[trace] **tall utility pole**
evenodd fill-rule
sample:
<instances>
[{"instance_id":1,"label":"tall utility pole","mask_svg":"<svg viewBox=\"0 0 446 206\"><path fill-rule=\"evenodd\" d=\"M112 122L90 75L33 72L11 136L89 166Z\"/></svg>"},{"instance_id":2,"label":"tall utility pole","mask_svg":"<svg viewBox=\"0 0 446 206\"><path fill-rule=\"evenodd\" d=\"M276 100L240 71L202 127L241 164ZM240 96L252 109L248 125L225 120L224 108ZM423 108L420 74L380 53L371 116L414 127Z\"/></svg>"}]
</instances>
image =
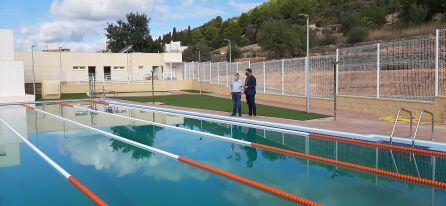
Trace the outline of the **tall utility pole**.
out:
<instances>
[{"instance_id":1,"label":"tall utility pole","mask_svg":"<svg viewBox=\"0 0 446 206\"><path fill-rule=\"evenodd\" d=\"M309 44L310 40L309 35L309 15L307 14L299 14L299 16L307 17L306 18L307 22L306 20L307 33L306 38L307 38L306 47L306 52L305 71L305 85L306 103L306 112L309 113L310 111L310 94L309 75Z\"/></svg>"},{"instance_id":2,"label":"tall utility pole","mask_svg":"<svg viewBox=\"0 0 446 206\"><path fill-rule=\"evenodd\" d=\"M39 45L33 45L31 46L32 58L32 66L33 82L33 94L35 99L36 97L36 85L35 70L34 59L34 55L33 50L34 52L34 47L36 47Z\"/></svg>"},{"instance_id":3,"label":"tall utility pole","mask_svg":"<svg viewBox=\"0 0 446 206\"><path fill-rule=\"evenodd\" d=\"M231 44L231 40L227 39L225 39L223 40L228 42L229 54L229 61L231 64L232 60L232 51Z\"/></svg>"}]
</instances>

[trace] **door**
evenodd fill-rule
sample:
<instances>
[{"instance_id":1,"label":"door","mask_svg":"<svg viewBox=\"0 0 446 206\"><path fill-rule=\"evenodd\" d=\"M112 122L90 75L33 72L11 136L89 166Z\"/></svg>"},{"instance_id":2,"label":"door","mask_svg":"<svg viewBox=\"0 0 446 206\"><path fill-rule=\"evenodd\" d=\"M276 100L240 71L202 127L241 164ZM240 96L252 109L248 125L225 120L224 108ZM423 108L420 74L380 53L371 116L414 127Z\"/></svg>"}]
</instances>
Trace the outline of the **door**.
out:
<instances>
[{"instance_id":1,"label":"door","mask_svg":"<svg viewBox=\"0 0 446 206\"><path fill-rule=\"evenodd\" d=\"M92 77L96 77L96 67L94 66L88 66L88 73L89 77L94 76Z\"/></svg>"},{"instance_id":2,"label":"door","mask_svg":"<svg viewBox=\"0 0 446 206\"><path fill-rule=\"evenodd\" d=\"M109 66L104 66L104 80L108 81L111 80L111 67Z\"/></svg>"}]
</instances>

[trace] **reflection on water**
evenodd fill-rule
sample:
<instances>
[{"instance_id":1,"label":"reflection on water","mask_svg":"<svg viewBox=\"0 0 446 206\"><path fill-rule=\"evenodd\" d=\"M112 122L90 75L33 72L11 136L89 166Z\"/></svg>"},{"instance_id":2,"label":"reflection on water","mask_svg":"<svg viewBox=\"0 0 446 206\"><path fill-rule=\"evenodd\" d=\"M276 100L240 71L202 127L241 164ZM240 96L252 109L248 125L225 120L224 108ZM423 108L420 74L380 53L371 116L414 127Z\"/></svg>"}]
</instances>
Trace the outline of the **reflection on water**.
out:
<instances>
[{"instance_id":1,"label":"reflection on water","mask_svg":"<svg viewBox=\"0 0 446 206\"><path fill-rule=\"evenodd\" d=\"M115 126L110 128L113 134L120 136L125 137L130 140L135 141L148 146L152 146L154 142L153 140L155 137L157 132L162 130L162 128L151 126ZM124 153L128 153L131 152L133 159L140 160L145 158L149 158L153 154L148 151L140 149L134 149L138 147L135 147L128 144L114 139L110 139L111 143L111 147L112 147L114 151L120 151Z\"/></svg>"},{"instance_id":2,"label":"reflection on water","mask_svg":"<svg viewBox=\"0 0 446 206\"><path fill-rule=\"evenodd\" d=\"M18 166L20 165L20 151L19 138L2 123L0 123L0 168ZM17 106L0 106L0 117L5 121L19 133L25 137L27 137L27 114L25 108L17 109Z\"/></svg>"},{"instance_id":3,"label":"reflection on water","mask_svg":"<svg viewBox=\"0 0 446 206\"><path fill-rule=\"evenodd\" d=\"M430 194L436 194L431 200L437 199L437 205L446 198L444 191L431 189L427 187L401 182L364 173L266 151L225 142L205 137L200 141L200 136L149 125L139 125L134 122L117 118L107 121L115 123L110 127L101 127L104 119L113 119L103 114L94 114L95 121L84 121L84 117L73 115L75 110L67 108L64 114L67 118L84 123L132 140L190 158L253 180L259 181L327 205L363 205L367 202L378 205L389 203L396 205L424 205L431 203ZM180 164L165 157L98 135L91 135L83 129L73 127L70 131L65 132L66 139L60 132L55 134L41 133L38 141L43 149L72 171L82 174L86 173L85 178L90 178L104 185L104 191L108 191L112 188L121 188L128 195L142 194L139 203L147 202L147 190L154 191L157 187L172 190L184 188L192 195L206 191L207 187L218 188L218 196L209 199L213 204L224 199L221 205L248 205L284 205L282 204L272 204L270 196L234 182L220 179L209 173ZM389 151L356 146L245 127L221 124L185 118L178 126L272 146L289 149L310 154L392 170ZM406 160L407 155L403 153L394 153L399 172L412 172L413 164ZM141 113L137 111L129 112L123 114L159 121L164 121L163 115L152 113ZM431 157L416 157L420 170L420 176L433 171L428 161ZM160 194L153 193L153 201L158 201ZM62 131L64 127L60 123L58 128L53 129ZM162 186L170 182L176 185ZM396 193L400 196L392 197L391 193ZM433 161L438 165L442 159ZM193 184L197 180L203 184ZM202 190L193 190L198 186ZM46 127L39 121L39 126ZM346 191L351 196L344 196ZM43 116L38 120L46 120ZM165 182L152 181L152 179Z\"/></svg>"}]
</instances>

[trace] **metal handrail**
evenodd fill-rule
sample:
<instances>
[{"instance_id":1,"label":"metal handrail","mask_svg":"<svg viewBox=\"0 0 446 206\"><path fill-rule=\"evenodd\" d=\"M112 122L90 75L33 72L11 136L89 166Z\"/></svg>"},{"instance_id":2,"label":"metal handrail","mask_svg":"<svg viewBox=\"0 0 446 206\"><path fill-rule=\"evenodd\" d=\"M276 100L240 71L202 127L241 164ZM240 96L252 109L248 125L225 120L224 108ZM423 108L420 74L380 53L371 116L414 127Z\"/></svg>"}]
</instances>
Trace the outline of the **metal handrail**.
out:
<instances>
[{"instance_id":1,"label":"metal handrail","mask_svg":"<svg viewBox=\"0 0 446 206\"><path fill-rule=\"evenodd\" d=\"M390 144L394 143L393 142L393 137L395 130L396 126L398 122L399 116L400 118L401 111L403 111L409 114L410 116L410 133L409 137L413 136L412 135L412 131L413 117L412 112L406 109L402 108L398 110L398 112L394 123L392 131L390 135Z\"/></svg>"},{"instance_id":2,"label":"metal handrail","mask_svg":"<svg viewBox=\"0 0 446 206\"><path fill-rule=\"evenodd\" d=\"M419 128L419 126L421 122L422 117L424 113L430 114L431 118L431 141L434 141L435 134L434 133L434 122L435 124L434 114L432 112L425 110L421 110L417 123L416 127L415 132L412 138L412 147L414 147L415 143L416 136Z\"/></svg>"}]
</instances>

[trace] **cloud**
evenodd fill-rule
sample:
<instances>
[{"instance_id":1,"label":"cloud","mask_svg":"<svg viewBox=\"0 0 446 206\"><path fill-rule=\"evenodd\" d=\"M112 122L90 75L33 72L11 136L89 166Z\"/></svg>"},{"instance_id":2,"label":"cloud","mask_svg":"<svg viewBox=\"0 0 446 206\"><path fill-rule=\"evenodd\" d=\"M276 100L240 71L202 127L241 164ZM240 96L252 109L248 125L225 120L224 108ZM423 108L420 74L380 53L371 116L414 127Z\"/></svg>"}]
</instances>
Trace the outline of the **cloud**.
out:
<instances>
[{"instance_id":1,"label":"cloud","mask_svg":"<svg viewBox=\"0 0 446 206\"><path fill-rule=\"evenodd\" d=\"M30 41L51 43L58 42L63 42L80 41L84 39L86 33L90 32L94 32L94 22L74 20L75 21L54 21L44 22L39 24L35 26L24 26L20 28L20 34L28 36Z\"/></svg>"},{"instance_id":2,"label":"cloud","mask_svg":"<svg viewBox=\"0 0 446 206\"><path fill-rule=\"evenodd\" d=\"M172 22L188 21L190 26L197 21L201 22L205 19L213 18L218 15L223 16L228 13L224 10L229 6L241 10L246 10L259 4L253 3L241 3L230 0L228 5L223 6L216 5L207 0L186 0L177 2L162 0L99 0L53 0L48 10L49 18L43 21L30 25L22 25L18 28L20 34L16 40L16 50L28 50L32 44L43 44L53 48L53 45L69 48L73 51L86 51L95 52L105 48L104 33L104 29L107 25L107 22L114 22L118 19L124 19L125 15L131 12L138 12L147 14L152 20L150 26L158 29L153 29L152 36L156 37L170 30L176 25L179 30L185 24L175 25Z\"/></svg>"},{"instance_id":3,"label":"cloud","mask_svg":"<svg viewBox=\"0 0 446 206\"><path fill-rule=\"evenodd\" d=\"M229 3L230 6L234 8L235 8L241 12L246 12L254 8L259 5L261 4L257 2L255 3L243 3L237 2L233 0L230 0Z\"/></svg>"},{"instance_id":4,"label":"cloud","mask_svg":"<svg viewBox=\"0 0 446 206\"><path fill-rule=\"evenodd\" d=\"M163 0L134 0L130 1L124 0L97 0L93 1L85 0L56 0L51 3L49 11L51 19L41 22L35 25L25 25L20 27L19 31L22 37L16 40L16 50L28 50L32 44L44 44L51 48L61 46L72 49L74 51L86 51L95 52L105 48L104 29L108 22L113 22L118 19L125 18L125 15L131 12L136 12L145 13L154 17L159 17L166 16L169 10ZM154 18L155 22L160 18Z\"/></svg>"},{"instance_id":5,"label":"cloud","mask_svg":"<svg viewBox=\"0 0 446 206\"><path fill-rule=\"evenodd\" d=\"M56 0L52 2L50 9L50 14L54 17L72 19L79 19L95 21L105 21L123 18L127 13L132 12L147 13L152 16L164 15L169 10L162 0L134 0L130 1L126 0L97 0L93 1L89 0Z\"/></svg>"}]
</instances>

